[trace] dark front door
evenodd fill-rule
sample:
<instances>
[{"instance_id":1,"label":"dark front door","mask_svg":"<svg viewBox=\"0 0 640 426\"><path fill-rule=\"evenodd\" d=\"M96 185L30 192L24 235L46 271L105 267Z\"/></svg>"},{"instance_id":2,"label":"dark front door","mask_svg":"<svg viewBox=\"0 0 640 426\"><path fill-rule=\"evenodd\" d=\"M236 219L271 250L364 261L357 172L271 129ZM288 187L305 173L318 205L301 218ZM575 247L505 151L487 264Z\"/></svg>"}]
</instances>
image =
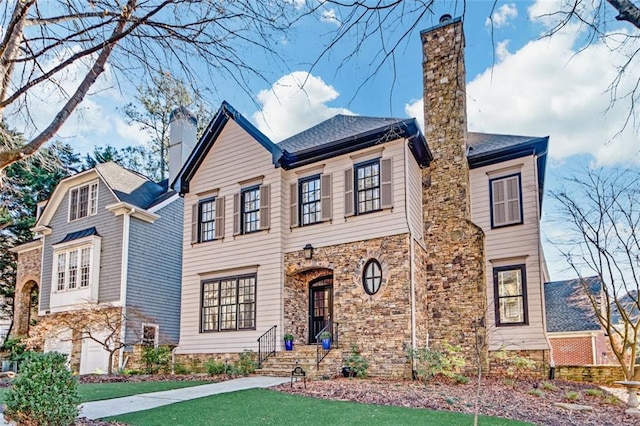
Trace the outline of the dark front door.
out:
<instances>
[{"instance_id":1,"label":"dark front door","mask_svg":"<svg viewBox=\"0 0 640 426\"><path fill-rule=\"evenodd\" d=\"M309 312L310 322L309 328L310 332L309 343L316 343L316 337L324 327L328 324L332 317L332 302L333 284L332 277L324 277L314 281L310 285L310 308Z\"/></svg>"}]
</instances>

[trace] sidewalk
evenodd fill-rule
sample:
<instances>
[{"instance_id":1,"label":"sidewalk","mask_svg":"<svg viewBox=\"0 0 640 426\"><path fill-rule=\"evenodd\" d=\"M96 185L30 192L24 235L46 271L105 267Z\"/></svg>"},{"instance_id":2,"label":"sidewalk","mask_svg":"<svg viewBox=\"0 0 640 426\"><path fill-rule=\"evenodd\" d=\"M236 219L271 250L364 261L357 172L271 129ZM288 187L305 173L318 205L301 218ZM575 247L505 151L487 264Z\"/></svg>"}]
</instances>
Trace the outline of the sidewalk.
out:
<instances>
[{"instance_id":1,"label":"sidewalk","mask_svg":"<svg viewBox=\"0 0 640 426\"><path fill-rule=\"evenodd\" d=\"M235 379L218 383L201 385L192 387L135 395L135 396L83 403L81 406L80 417L95 419L154 408L179 402L208 396L216 394L254 388L264 388L288 382L291 379L279 377L268 377L255 376ZM7 424L0 414L0 426Z\"/></svg>"}]
</instances>

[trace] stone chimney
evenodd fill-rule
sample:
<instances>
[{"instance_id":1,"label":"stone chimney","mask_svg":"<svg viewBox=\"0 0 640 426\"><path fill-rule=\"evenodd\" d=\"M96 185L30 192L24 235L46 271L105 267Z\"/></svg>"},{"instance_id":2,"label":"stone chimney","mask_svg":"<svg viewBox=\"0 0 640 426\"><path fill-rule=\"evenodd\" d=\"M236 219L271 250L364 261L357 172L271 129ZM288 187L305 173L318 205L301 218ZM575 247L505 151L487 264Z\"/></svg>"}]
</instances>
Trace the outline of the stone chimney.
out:
<instances>
[{"instance_id":1,"label":"stone chimney","mask_svg":"<svg viewBox=\"0 0 640 426\"><path fill-rule=\"evenodd\" d=\"M426 278L424 295L426 308L423 333L435 344L445 341L462 347L467 358L467 367L473 369L476 364L474 356L479 341L484 366L487 358L485 321L487 292L485 276L484 241L483 231L470 220L469 168L466 156L466 138L467 132L464 51L464 37L461 19L444 15L437 26L421 32L423 49L424 110L426 139L435 159L423 171L423 207L424 235L427 249L425 254Z\"/></svg>"},{"instance_id":2,"label":"stone chimney","mask_svg":"<svg viewBox=\"0 0 640 426\"><path fill-rule=\"evenodd\" d=\"M180 170L193 149L197 141L196 139L197 121L195 117L184 107L177 107L170 115L169 142L169 185L171 185L176 178Z\"/></svg>"}]
</instances>

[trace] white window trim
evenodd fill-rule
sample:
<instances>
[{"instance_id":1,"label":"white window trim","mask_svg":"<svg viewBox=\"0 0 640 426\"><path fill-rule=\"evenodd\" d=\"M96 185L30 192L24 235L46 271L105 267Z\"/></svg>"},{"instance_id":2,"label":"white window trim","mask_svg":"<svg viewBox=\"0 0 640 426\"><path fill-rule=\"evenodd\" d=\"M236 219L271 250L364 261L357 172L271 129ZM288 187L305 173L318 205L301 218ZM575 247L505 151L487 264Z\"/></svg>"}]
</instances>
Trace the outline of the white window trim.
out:
<instances>
[{"instance_id":1,"label":"white window trim","mask_svg":"<svg viewBox=\"0 0 640 426\"><path fill-rule=\"evenodd\" d=\"M99 194L99 178L91 181L80 184L73 187L69 188L68 193L68 222L72 222L86 217L93 216L97 214L97 210ZM71 193L74 191L86 186L90 187L89 188L89 193L88 204L87 208L88 212L87 216L77 217L74 219L71 218L71 210L72 200ZM96 187L95 197L93 205L94 208L92 210L91 187L95 183Z\"/></svg>"},{"instance_id":2,"label":"white window trim","mask_svg":"<svg viewBox=\"0 0 640 426\"><path fill-rule=\"evenodd\" d=\"M52 266L51 289L52 294L80 292L90 289L90 300L97 300L97 293L99 276L101 244L101 236L93 235L87 237L63 243L53 245L53 261ZM89 285L85 287L80 287L80 280L81 250L84 248L90 248L90 268ZM68 284L69 276L68 271L69 253L77 250L80 252L78 256L78 269L76 285L75 289L69 289ZM65 268L66 272L65 279L65 286L64 290L58 290L57 285L58 264L57 259L60 253L66 253Z\"/></svg>"},{"instance_id":3,"label":"white window trim","mask_svg":"<svg viewBox=\"0 0 640 426\"><path fill-rule=\"evenodd\" d=\"M142 323L141 327L142 329L142 336L141 341L144 345L144 331L145 327L152 327L155 329L154 342L153 346L154 348L158 348L159 344L159 326L158 324L148 323Z\"/></svg>"}]
</instances>

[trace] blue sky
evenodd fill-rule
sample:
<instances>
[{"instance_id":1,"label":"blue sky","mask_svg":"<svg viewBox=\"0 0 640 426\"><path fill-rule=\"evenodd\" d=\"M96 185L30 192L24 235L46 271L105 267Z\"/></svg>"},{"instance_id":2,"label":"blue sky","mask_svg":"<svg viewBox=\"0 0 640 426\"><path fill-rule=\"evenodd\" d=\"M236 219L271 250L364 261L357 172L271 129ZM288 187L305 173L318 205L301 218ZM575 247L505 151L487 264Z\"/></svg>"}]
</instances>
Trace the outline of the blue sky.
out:
<instances>
[{"instance_id":1,"label":"blue sky","mask_svg":"<svg viewBox=\"0 0 640 426\"><path fill-rule=\"evenodd\" d=\"M576 168L592 165L614 166L631 163L637 166L640 162L638 128L629 125L621 134L616 134L623 126L629 104L619 101L606 113L610 100L609 85L615 76L615 67L624 59L597 41L584 49L585 30L574 23L551 38L540 38L553 22L539 17L558 8L559 0L519 1L497 1L493 16L493 26L488 22L493 2L468 0L464 17L465 30L469 129L473 131L541 136L550 135L550 154L546 188L553 189ZM372 61L379 49L378 41L364 45L350 61L339 67L342 60L354 47L354 40L345 40L320 61L307 75L310 67L342 18L338 10L326 8L304 20L279 42L278 61L259 60L258 64L267 81L250 81L251 95L240 91L228 80L213 79L218 83L207 99L214 111L225 99L253 122L266 134L277 141L339 113L375 116L415 116L422 122L420 99L422 95L422 53L418 30L397 48L394 62L382 66L369 81L365 81L372 73ZM130 87L121 92L117 90L108 71L86 100L60 132L61 137L81 151L90 151L94 145L109 144L120 147L145 142L145 133L127 124L117 108L131 101L134 90ZM426 29L436 24L443 13L461 16L462 2L439 1L432 15L425 16L416 29ZM554 207L547 196L544 207L543 238L561 239L564 231L551 217ZM570 278L573 274L567 270L551 245L546 242L545 247L552 279ZM33 116L43 116L43 124L56 106L44 91L40 103L31 102ZM605 17L609 30L632 31L632 27L615 22L613 10L609 8ZM640 72L637 60L620 84L622 89L631 87ZM71 69L68 84L73 87L74 75Z\"/></svg>"}]
</instances>

